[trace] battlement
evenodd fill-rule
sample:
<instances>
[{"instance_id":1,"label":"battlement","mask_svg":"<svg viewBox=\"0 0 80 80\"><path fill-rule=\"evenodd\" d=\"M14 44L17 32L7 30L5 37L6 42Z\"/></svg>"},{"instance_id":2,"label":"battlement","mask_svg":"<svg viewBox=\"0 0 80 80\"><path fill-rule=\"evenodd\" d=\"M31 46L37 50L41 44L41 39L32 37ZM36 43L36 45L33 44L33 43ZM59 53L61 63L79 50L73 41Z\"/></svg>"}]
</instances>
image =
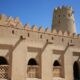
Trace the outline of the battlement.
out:
<instances>
[{"instance_id":1,"label":"battlement","mask_svg":"<svg viewBox=\"0 0 80 80\"><path fill-rule=\"evenodd\" d=\"M71 33L66 31L64 32L60 30L58 31L55 29L51 30L48 28L45 29L45 31L41 25L38 30L38 27L35 25L34 24L31 28L30 24L28 24L22 25L22 24L17 16L15 19L10 16L11 17L8 17L4 15L0 15L0 26L7 27L20 30L22 30L26 31L24 30L32 32L41 33L50 34L58 36L64 36L68 37L79 38L80 37L79 33L77 36L75 33ZM62 7L62 9L65 8L67 7ZM69 8L68 6L67 8Z\"/></svg>"},{"instance_id":2,"label":"battlement","mask_svg":"<svg viewBox=\"0 0 80 80\"><path fill-rule=\"evenodd\" d=\"M54 8L54 12L60 11L63 10L69 10L73 11L72 7L68 6L62 6L60 7Z\"/></svg>"}]
</instances>

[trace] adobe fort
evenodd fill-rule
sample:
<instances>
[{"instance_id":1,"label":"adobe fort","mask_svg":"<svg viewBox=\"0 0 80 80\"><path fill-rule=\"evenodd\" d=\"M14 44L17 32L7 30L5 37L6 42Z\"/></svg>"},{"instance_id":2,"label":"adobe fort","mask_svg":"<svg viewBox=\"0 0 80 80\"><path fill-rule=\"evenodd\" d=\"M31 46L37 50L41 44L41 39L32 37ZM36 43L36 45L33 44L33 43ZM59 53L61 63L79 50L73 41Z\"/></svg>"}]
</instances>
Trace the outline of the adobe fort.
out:
<instances>
[{"instance_id":1,"label":"adobe fort","mask_svg":"<svg viewBox=\"0 0 80 80\"><path fill-rule=\"evenodd\" d=\"M24 27L18 18L12 19L14 18L3 15L0 15L0 80L80 80L80 35L78 34L76 34L76 29L74 17L73 13L74 13L73 9L71 7L67 7L63 6L61 7L55 8L54 10L52 22L52 28L50 31L47 27L44 31L43 27L40 27L38 30L36 25L33 25L30 29L30 25L28 24L27 23Z\"/></svg>"}]
</instances>

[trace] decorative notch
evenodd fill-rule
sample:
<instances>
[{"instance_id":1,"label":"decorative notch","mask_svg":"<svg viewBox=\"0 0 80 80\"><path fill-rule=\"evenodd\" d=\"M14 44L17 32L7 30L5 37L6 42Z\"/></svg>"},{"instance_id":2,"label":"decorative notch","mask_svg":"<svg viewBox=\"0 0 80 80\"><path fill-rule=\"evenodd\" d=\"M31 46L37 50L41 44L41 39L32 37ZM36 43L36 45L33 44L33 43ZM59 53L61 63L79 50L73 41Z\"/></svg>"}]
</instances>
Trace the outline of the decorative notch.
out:
<instances>
[{"instance_id":1,"label":"decorative notch","mask_svg":"<svg viewBox=\"0 0 80 80\"><path fill-rule=\"evenodd\" d=\"M12 34L14 34L14 30L12 30Z\"/></svg>"},{"instance_id":2,"label":"decorative notch","mask_svg":"<svg viewBox=\"0 0 80 80\"><path fill-rule=\"evenodd\" d=\"M38 26L34 25L33 24L32 29L35 33L36 32L38 31L37 27Z\"/></svg>"},{"instance_id":3,"label":"decorative notch","mask_svg":"<svg viewBox=\"0 0 80 80\"><path fill-rule=\"evenodd\" d=\"M39 29L39 32L44 32L44 28L43 30L42 25Z\"/></svg>"},{"instance_id":4,"label":"decorative notch","mask_svg":"<svg viewBox=\"0 0 80 80\"><path fill-rule=\"evenodd\" d=\"M42 33L40 36L41 40L42 38Z\"/></svg>"},{"instance_id":5,"label":"decorative notch","mask_svg":"<svg viewBox=\"0 0 80 80\"><path fill-rule=\"evenodd\" d=\"M46 28L45 31L46 33L50 33L50 32L49 28Z\"/></svg>"},{"instance_id":6,"label":"decorative notch","mask_svg":"<svg viewBox=\"0 0 80 80\"><path fill-rule=\"evenodd\" d=\"M19 17L16 17L14 21L17 23L19 23L20 22Z\"/></svg>"},{"instance_id":7,"label":"decorative notch","mask_svg":"<svg viewBox=\"0 0 80 80\"><path fill-rule=\"evenodd\" d=\"M13 27L17 25L16 24L14 21L9 21L8 25Z\"/></svg>"},{"instance_id":8,"label":"decorative notch","mask_svg":"<svg viewBox=\"0 0 80 80\"><path fill-rule=\"evenodd\" d=\"M53 29L52 33L54 34L58 34L57 33L56 29Z\"/></svg>"},{"instance_id":9,"label":"decorative notch","mask_svg":"<svg viewBox=\"0 0 80 80\"><path fill-rule=\"evenodd\" d=\"M80 34L78 34L77 37L80 38Z\"/></svg>"},{"instance_id":10,"label":"decorative notch","mask_svg":"<svg viewBox=\"0 0 80 80\"><path fill-rule=\"evenodd\" d=\"M30 37L30 34L28 32L27 36Z\"/></svg>"},{"instance_id":11,"label":"decorative notch","mask_svg":"<svg viewBox=\"0 0 80 80\"><path fill-rule=\"evenodd\" d=\"M74 33L72 34L74 38L78 38L77 37L76 33Z\"/></svg>"},{"instance_id":12,"label":"decorative notch","mask_svg":"<svg viewBox=\"0 0 80 80\"><path fill-rule=\"evenodd\" d=\"M68 32L68 36L72 36L72 33Z\"/></svg>"},{"instance_id":13,"label":"decorative notch","mask_svg":"<svg viewBox=\"0 0 80 80\"><path fill-rule=\"evenodd\" d=\"M16 24L13 18L11 17L10 17L7 19L8 25L13 27L17 25Z\"/></svg>"},{"instance_id":14,"label":"decorative notch","mask_svg":"<svg viewBox=\"0 0 80 80\"><path fill-rule=\"evenodd\" d=\"M63 33L60 29L58 32L58 35L63 35Z\"/></svg>"},{"instance_id":15,"label":"decorative notch","mask_svg":"<svg viewBox=\"0 0 80 80\"><path fill-rule=\"evenodd\" d=\"M14 21L15 21L16 25L17 28L21 28L22 30L23 26L19 18L20 17L16 17Z\"/></svg>"},{"instance_id":16,"label":"decorative notch","mask_svg":"<svg viewBox=\"0 0 80 80\"><path fill-rule=\"evenodd\" d=\"M54 40L54 37L51 37L51 40Z\"/></svg>"},{"instance_id":17,"label":"decorative notch","mask_svg":"<svg viewBox=\"0 0 80 80\"><path fill-rule=\"evenodd\" d=\"M30 25L29 24L25 24L24 28L27 30L31 30Z\"/></svg>"},{"instance_id":18,"label":"decorative notch","mask_svg":"<svg viewBox=\"0 0 80 80\"><path fill-rule=\"evenodd\" d=\"M66 30L64 33L64 36L68 36L68 32Z\"/></svg>"}]
</instances>

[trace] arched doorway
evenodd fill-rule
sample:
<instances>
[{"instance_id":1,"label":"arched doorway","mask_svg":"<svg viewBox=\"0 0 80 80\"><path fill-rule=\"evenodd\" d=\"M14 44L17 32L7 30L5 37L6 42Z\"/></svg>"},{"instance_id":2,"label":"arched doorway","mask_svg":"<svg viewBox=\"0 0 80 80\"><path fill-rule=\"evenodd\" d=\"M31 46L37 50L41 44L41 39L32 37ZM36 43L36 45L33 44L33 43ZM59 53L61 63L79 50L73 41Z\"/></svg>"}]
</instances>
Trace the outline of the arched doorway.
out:
<instances>
[{"instance_id":1,"label":"arched doorway","mask_svg":"<svg viewBox=\"0 0 80 80\"><path fill-rule=\"evenodd\" d=\"M80 76L79 63L76 61L75 60L73 67L73 72L74 80L80 80Z\"/></svg>"},{"instance_id":2,"label":"arched doorway","mask_svg":"<svg viewBox=\"0 0 80 80\"><path fill-rule=\"evenodd\" d=\"M7 61L4 57L0 56L0 79L8 79L8 62Z\"/></svg>"},{"instance_id":3,"label":"arched doorway","mask_svg":"<svg viewBox=\"0 0 80 80\"><path fill-rule=\"evenodd\" d=\"M32 58L28 61L27 74L28 74L28 78L38 78L38 65L37 61L33 58Z\"/></svg>"},{"instance_id":4,"label":"arched doorway","mask_svg":"<svg viewBox=\"0 0 80 80\"><path fill-rule=\"evenodd\" d=\"M53 76L56 77L61 77L61 66L58 60L55 60L53 64Z\"/></svg>"}]
</instances>

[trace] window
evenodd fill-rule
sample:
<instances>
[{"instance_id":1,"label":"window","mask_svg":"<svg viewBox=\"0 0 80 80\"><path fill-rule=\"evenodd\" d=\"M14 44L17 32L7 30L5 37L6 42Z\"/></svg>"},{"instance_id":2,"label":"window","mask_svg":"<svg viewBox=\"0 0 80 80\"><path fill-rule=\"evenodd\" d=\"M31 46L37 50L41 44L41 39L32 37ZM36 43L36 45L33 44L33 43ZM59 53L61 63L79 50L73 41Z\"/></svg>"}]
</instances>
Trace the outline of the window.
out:
<instances>
[{"instance_id":1,"label":"window","mask_svg":"<svg viewBox=\"0 0 80 80\"><path fill-rule=\"evenodd\" d=\"M79 65L77 61L75 61L73 66L73 70L74 80L80 80L80 72Z\"/></svg>"},{"instance_id":2,"label":"window","mask_svg":"<svg viewBox=\"0 0 80 80\"><path fill-rule=\"evenodd\" d=\"M38 66L37 61L33 58L31 58L28 63L27 72L29 78L38 78Z\"/></svg>"},{"instance_id":3,"label":"window","mask_svg":"<svg viewBox=\"0 0 80 80\"><path fill-rule=\"evenodd\" d=\"M42 38L42 35L40 35L40 38Z\"/></svg>"},{"instance_id":4,"label":"window","mask_svg":"<svg viewBox=\"0 0 80 80\"><path fill-rule=\"evenodd\" d=\"M28 37L30 37L30 34L28 32Z\"/></svg>"},{"instance_id":5,"label":"window","mask_svg":"<svg viewBox=\"0 0 80 80\"><path fill-rule=\"evenodd\" d=\"M64 38L62 38L62 42L64 42Z\"/></svg>"},{"instance_id":6,"label":"window","mask_svg":"<svg viewBox=\"0 0 80 80\"><path fill-rule=\"evenodd\" d=\"M52 36L52 41L54 39Z\"/></svg>"},{"instance_id":7,"label":"window","mask_svg":"<svg viewBox=\"0 0 80 80\"><path fill-rule=\"evenodd\" d=\"M55 61L53 64L53 76L56 77L62 77L61 73L62 74L60 63L56 60Z\"/></svg>"},{"instance_id":8,"label":"window","mask_svg":"<svg viewBox=\"0 0 80 80\"><path fill-rule=\"evenodd\" d=\"M12 34L14 34L14 30L12 30Z\"/></svg>"},{"instance_id":9,"label":"window","mask_svg":"<svg viewBox=\"0 0 80 80\"><path fill-rule=\"evenodd\" d=\"M21 34L20 39L23 39L23 36Z\"/></svg>"},{"instance_id":10,"label":"window","mask_svg":"<svg viewBox=\"0 0 80 80\"><path fill-rule=\"evenodd\" d=\"M72 43L72 39L70 42Z\"/></svg>"},{"instance_id":11,"label":"window","mask_svg":"<svg viewBox=\"0 0 80 80\"><path fill-rule=\"evenodd\" d=\"M7 60L3 57L0 56L0 80L2 79L6 79L7 80L8 78L8 64Z\"/></svg>"},{"instance_id":12,"label":"window","mask_svg":"<svg viewBox=\"0 0 80 80\"><path fill-rule=\"evenodd\" d=\"M48 39L46 39L46 42L48 42Z\"/></svg>"}]
</instances>

